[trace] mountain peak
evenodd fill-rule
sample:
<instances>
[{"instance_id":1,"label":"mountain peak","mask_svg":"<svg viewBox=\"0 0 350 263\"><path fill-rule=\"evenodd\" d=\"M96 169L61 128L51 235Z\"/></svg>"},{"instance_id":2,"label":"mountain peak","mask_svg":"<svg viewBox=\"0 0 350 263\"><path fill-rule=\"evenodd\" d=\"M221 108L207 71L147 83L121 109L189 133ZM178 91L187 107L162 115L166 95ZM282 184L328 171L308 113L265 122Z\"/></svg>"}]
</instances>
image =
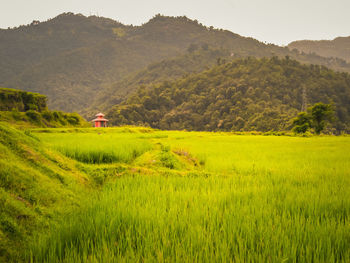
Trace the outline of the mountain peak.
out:
<instances>
[{"instance_id":1,"label":"mountain peak","mask_svg":"<svg viewBox=\"0 0 350 263\"><path fill-rule=\"evenodd\" d=\"M157 24L162 23L171 24L175 24L180 23L188 25L192 25L207 29L208 28L197 21L199 20L193 20L185 16L166 16L161 14L157 14L153 17L146 23L143 25ZM213 27L209 27L212 29L213 29Z\"/></svg>"}]
</instances>

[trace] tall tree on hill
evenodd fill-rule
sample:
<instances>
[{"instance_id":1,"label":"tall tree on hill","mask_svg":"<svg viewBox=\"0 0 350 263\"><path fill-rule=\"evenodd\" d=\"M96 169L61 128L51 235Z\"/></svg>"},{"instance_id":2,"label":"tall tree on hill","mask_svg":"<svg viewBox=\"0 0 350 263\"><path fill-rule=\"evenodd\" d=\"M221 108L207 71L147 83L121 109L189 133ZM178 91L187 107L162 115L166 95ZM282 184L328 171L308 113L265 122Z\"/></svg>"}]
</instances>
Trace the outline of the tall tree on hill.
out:
<instances>
[{"instance_id":1,"label":"tall tree on hill","mask_svg":"<svg viewBox=\"0 0 350 263\"><path fill-rule=\"evenodd\" d=\"M310 116L305 112L300 112L297 117L293 120L293 124L294 126L293 131L297 133L303 133L307 132L310 128L311 127L311 123Z\"/></svg>"},{"instance_id":2,"label":"tall tree on hill","mask_svg":"<svg viewBox=\"0 0 350 263\"><path fill-rule=\"evenodd\" d=\"M321 131L323 131L327 123L328 122L332 121L332 120L334 116L334 111L331 104L316 103L316 104L309 109L311 117L312 125L316 133L316 134L320 134Z\"/></svg>"},{"instance_id":3,"label":"tall tree on hill","mask_svg":"<svg viewBox=\"0 0 350 263\"><path fill-rule=\"evenodd\" d=\"M308 128L312 128L315 130L316 134L320 134L324 129L326 127L327 123L332 121L334 117L334 112L333 108L331 104L317 103L311 107L307 108L307 112L300 112L297 117L293 121L293 125L295 126L293 130L297 133L304 133L310 129Z\"/></svg>"}]
</instances>

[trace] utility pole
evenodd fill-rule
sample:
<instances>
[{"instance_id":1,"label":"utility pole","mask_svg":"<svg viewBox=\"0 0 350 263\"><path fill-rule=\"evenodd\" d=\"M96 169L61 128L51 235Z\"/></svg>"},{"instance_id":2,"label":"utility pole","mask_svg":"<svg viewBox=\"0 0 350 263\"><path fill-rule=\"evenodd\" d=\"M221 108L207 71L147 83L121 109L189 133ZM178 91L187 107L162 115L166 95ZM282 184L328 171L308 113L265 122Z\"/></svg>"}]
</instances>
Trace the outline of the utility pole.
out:
<instances>
[{"instance_id":1,"label":"utility pole","mask_svg":"<svg viewBox=\"0 0 350 263\"><path fill-rule=\"evenodd\" d=\"M307 96L306 87L303 83L302 88L302 105L301 110L302 112L306 112L307 108Z\"/></svg>"}]
</instances>

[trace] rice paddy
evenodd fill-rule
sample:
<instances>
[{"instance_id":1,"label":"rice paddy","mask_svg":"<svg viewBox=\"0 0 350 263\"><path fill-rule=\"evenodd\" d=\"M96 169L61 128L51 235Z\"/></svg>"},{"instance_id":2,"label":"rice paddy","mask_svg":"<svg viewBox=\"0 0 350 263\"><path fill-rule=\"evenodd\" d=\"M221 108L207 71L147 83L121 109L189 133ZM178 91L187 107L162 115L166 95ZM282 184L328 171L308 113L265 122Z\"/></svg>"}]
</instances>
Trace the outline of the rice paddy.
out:
<instances>
[{"instance_id":1,"label":"rice paddy","mask_svg":"<svg viewBox=\"0 0 350 263\"><path fill-rule=\"evenodd\" d=\"M123 164L124 170L107 181L103 187L82 204L80 208L64 217L59 225L52 225L48 233L38 235L27 253L28 261L39 262L350 262L350 153L350 137L300 137L235 135L228 133L183 132L171 131L150 131L146 133L135 128L127 131L121 129L108 129L100 135L91 129L69 133L53 133L34 132L33 134L51 148L89 167L112 168Z\"/></svg>"},{"instance_id":2,"label":"rice paddy","mask_svg":"<svg viewBox=\"0 0 350 263\"><path fill-rule=\"evenodd\" d=\"M131 137L126 134L119 134L117 141L114 136L110 134L86 133L77 135L76 133L62 134L54 134L50 133L45 135L45 140L54 146L54 148L68 157L72 158L84 163L95 164L110 163L121 162L128 163L130 162L151 148L151 144L147 141Z\"/></svg>"}]
</instances>

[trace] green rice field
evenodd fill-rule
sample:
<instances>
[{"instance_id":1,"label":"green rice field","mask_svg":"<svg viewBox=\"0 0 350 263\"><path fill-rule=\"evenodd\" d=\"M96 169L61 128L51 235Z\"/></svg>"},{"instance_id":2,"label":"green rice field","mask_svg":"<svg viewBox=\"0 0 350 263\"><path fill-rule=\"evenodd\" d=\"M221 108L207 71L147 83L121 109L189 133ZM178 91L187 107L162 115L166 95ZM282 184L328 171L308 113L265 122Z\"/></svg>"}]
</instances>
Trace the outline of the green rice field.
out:
<instances>
[{"instance_id":1,"label":"green rice field","mask_svg":"<svg viewBox=\"0 0 350 263\"><path fill-rule=\"evenodd\" d=\"M46 232L38 235L27 253L27 261L32 262L350 262L350 137L321 136L307 137L249 135L238 135L227 133L160 131L144 128L109 128L97 129L62 130L57 129L33 130L32 135L53 151L58 152L76 161L76 167L97 177L104 173L104 178L98 189L75 210L66 214L59 224L52 224Z\"/></svg>"}]
</instances>

